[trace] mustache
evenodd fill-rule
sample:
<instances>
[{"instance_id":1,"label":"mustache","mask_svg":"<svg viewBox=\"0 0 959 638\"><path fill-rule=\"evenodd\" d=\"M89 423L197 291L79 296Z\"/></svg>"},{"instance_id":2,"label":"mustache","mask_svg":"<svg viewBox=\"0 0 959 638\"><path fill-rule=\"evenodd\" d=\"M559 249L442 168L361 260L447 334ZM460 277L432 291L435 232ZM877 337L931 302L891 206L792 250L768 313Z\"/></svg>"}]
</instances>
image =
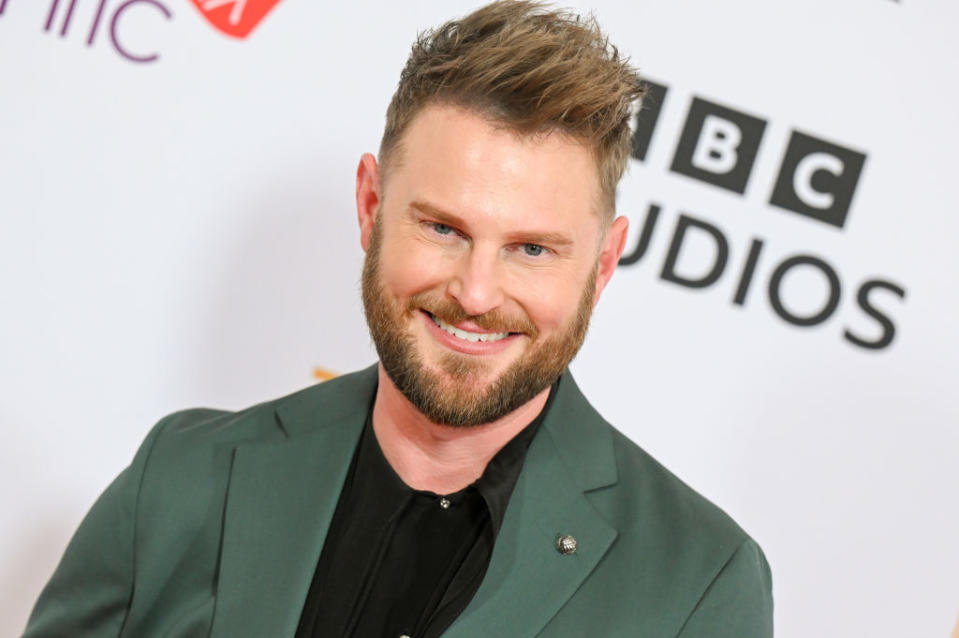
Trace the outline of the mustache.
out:
<instances>
[{"instance_id":1,"label":"mustache","mask_svg":"<svg viewBox=\"0 0 959 638\"><path fill-rule=\"evenodd\" d=\"M494 332L523 333L535 339L538 335L539 331L527 316L513 316L496 309L479 315L472 315L468 313L456 302L446 297L441 297L428 293L418 293L410 298L407 309L411 313L421 309L425 310L436 317L447 323L455 325L465 321L471 321L483 329Z\"/></svg>"}]
</instances>

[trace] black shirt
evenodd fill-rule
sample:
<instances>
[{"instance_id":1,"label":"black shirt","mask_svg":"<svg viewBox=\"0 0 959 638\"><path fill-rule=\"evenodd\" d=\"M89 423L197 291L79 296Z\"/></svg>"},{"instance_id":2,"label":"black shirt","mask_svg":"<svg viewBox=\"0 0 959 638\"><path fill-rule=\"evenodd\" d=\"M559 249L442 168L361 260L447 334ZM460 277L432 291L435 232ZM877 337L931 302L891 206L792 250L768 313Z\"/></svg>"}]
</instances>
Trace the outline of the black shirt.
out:
<instances>
[{"instance_id":1,"label":"black shirt","mask_svg":"<svg viewBox=\"0 0 959 638\"><path fill-rule=\"evenodd\" d=\"M550 398L538 417L495 455L477 481L455 494L441 495L408 487L389 465L378 444L369 415L337 505L296 632L296 638L395 637L427 638L440 635L465 608L478 588L488 566L496 536L531 441L555 393L551 389Z\"/></svg>"}]
</instances>

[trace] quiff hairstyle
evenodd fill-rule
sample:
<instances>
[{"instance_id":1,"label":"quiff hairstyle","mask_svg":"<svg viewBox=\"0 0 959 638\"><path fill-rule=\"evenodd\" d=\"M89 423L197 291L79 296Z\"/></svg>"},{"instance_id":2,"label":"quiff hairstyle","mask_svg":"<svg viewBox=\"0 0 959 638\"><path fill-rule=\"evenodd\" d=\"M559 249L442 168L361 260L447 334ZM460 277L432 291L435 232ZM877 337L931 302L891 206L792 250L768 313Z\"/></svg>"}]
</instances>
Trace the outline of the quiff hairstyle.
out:
<instances>
[{"instance_id":1,"label":"quiff hairstyle","mask_svg":"<svg viewBox=\"0 0 959 638\"><path fill-rule=\"evenodd\" d=\"M421 109L430 104L448 104L477 112L523 136L560 132L589 146L596 159L605 222L613 219L616 186L625 169L631 148L629 123L633 106L645 91L636 71L608 40L593 16L584 17L529 0L501 0L483 7L466 16L418 35L387 111L386 124L378 155L385 175L399 148L403 132Z\"/></svg>"}]
</instances>

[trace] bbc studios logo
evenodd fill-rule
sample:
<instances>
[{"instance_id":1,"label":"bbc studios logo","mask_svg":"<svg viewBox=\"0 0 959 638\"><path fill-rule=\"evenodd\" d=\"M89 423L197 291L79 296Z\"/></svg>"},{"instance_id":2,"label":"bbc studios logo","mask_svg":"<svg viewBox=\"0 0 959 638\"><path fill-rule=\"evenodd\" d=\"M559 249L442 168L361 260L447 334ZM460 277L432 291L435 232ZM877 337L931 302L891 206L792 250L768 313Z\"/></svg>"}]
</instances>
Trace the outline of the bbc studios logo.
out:
<instances>
[{"instance_id":1,"label":"bbc studios logo","mask_svg":"<svg viewBox=\"0 0 959 638\"><path fill-rule=\"evenodd\" d=\"M102 39L121 58L133 63L146 64L157 62L162 56L150 42L138 42L124 27L128 14L141 13L138 17L170 22L174 19L170 0L98 0L92 4L75 0L47 0L48 4L42 31L60 38L81 41L88 47L96 46ZM281 0L190 0L193 5L213 28L226 35L241 39L248 37L253 30ZM13 10L9 8L26 0L0 0L0 18Z\"/></svg>"},{"instance_id":2,"label":"bbc studios logo","mask_svg":"<svg viewBox=\"0 0 959 638\"><path fill-rule=\"evenodd\" d=\"M773 256L764 254L765 240L760 237L733 237L717 225L680 209L659 275L661 280L693 290L709 288L725 277L738 277L731 301L735 306L748 306L759 260L776 260L765 287L767 301L774 314L789 325L805 328L823 325L833 318L845 298L846 283L838 267L823 257L805 252ZM784 144L780 163L765 206L799 216L829 232L845 229L867 157L865 153L793 128ZM690 98L668 169L711 188L720 188L744 197L767 125L767 119L700 97ZM902 304L907 292L900 284L886 278L873 278L859 283L849 304L875 324L874 334L863 335L848 326L840 328L843 341L866 350L883 350L893 344L897 326L888 309ZM633 138L633 158L644 163L669 89L662 84L647 81L647 96L637 117ZM790 309L782 281L798 267L816 270L826 284L826 293L815 311L802 314ZM692 275L679 272L680 253L686 241L696 234L715 245L714 259L708 271ZM650 202L637 243L622 256L620 267L630 267L640 262L648 251L664 205ZM749 243L738 269L730 263L731 243Z\"/></svg>"}]
</instances>

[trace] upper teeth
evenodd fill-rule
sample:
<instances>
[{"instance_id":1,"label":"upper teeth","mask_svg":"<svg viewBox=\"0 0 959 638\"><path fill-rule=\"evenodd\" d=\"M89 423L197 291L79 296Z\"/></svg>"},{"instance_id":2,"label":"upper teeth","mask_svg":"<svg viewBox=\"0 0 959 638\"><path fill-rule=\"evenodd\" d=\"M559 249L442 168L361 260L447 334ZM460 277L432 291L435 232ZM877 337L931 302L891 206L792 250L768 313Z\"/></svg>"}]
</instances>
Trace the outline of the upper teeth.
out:
<instances>
[{"instance_id":1,"label":"upper teeth","mask_svg":"<svg viewBox=\"0 0 959 638\"><path fill-rule=\"evenodd\" d=\"M494 333L477 333L471 332L457 328L447 323L432 314L430 316L437 325L447 332L461 339L472 342L484 342L497 341L505 338L510 335L508 332Z\"/></svg>"}]
</instances>

